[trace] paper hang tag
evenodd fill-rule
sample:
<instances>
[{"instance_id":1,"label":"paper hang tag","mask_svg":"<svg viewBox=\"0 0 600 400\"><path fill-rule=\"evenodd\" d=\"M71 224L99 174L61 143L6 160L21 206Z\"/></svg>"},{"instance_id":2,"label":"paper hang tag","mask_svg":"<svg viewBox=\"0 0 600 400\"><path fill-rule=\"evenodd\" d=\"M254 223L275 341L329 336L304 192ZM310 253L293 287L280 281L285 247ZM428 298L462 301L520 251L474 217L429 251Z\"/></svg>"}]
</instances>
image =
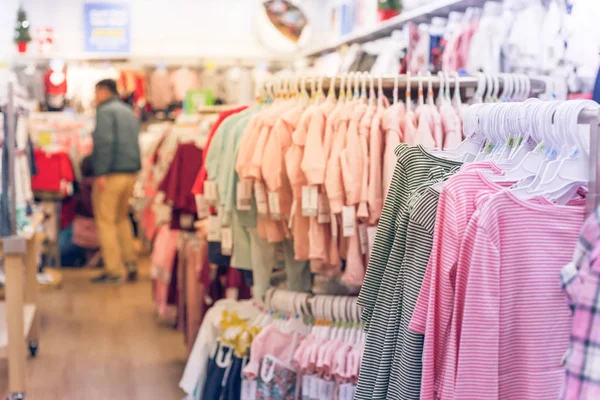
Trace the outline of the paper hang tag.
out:
<instances>
[{"instance_id":1,"label":"paper hang tag","mask_svg":"<svg viewBox=\"0 0 600 400\"><path fill-rule=\"evenodd\" d=\"M232 235L232 231L231 227L222 227L221 230L221 253L224 255L229 255L229 257L232 253L233 248Z\"/></svg>"},{"instance_id":2,"label":"paper hang tag","mask_svg":"<svg viewBox=\"0 0 600 400\"><path fill-rule=\"evenodd\" d=\"M367 228L364 224L360 223L358 226L359 238L361 253L363 255L367 254L368 248L368 239Z\"/></svg>"},{"instance_id":3,"label":"paper hang tag","mask_svg":"<svg viewBox=\"0 0 600 400\"><path fill-rule=\"evenodd\" d=\"M256 380L248 380L247 378L243 378L242 381L242 386L240 396L240 400L256 400L257 382Z\"/></svg>"},{"instance_id":4,"label":"paper hang tag","mask_svg":"<svg viewBox=\"0 0 600 400\"><path fill-rule=\"evenodd\" d=\"M197 194L199 195L195 195L195 199L197 211L197 215L198 219L203 219L207 217L209 213L208 203L207 202L205 198L205 196L201 195Z\"/></svg>"},{"instance_id":5,"label":"paper hang tag","mask_svg":"<svg viewBox=\"0 0 600 400\"><path fill-rule=\"evenodd\" d=\"M342 235L345 237L350 237L354 236L355 232L356 221L355 216L355 206L344 206L342 209Z\"/></svg>"},{"instance_id":6,"label":"paper hang tag","mask_svg":"<svg viewBox=\"0 0 600 400\"><path fill-rule=\"evenodd\" d=\"M338 220L335 215L331 215L331 231L332 237L337 238L339 235L339 231Z\"/></svg>"},{"instance_id":7,"label":"paper hang tag","mask_svg":"<svg viewBox=\"0 0 600 400\"><path fill-rule=\"evenodd\" d=\"M377 227L369 227L367 228L368 248L369 257L373 248L374 243L377 230Z\"/></svg>"},{"instance_id":8,"label":"paper hang tag","mask_svg":"<svg viewBox=\"0 0 600 400\"><path fill-rule=\"evenodd\" d=\"M254 190L258 215L263 218L267 216L268 212L267 198L266 195L264 184L260 182L254 182Z\"/></svg>"},{"instance_id":9,"label":"paper hang tag","mask_svg":"<svg viewBox=\"0 0 600 400\"><path fill-rule=\"evenodd\" d=\"M251 210L252 185L251 181L246 180L239 181L236 185L236 206L237 210L242 211L247 211Z\"/></svg>"},{"instance_id":10,"label":"paper hang tag","mask_svg":"<svg viewBox=\"0 0 600 400\"><path fill-rule=\"evenodd\" d=\"M302 398L304 399L306 398L310 399L311 393L311 391L312 377L308 375L303 375L302 378Z\"/></svg>"},{"instance_id":11,"label":"paper hang tag","mask_svg":"<svg viewBox=\"0 0 600 400\"><path fill-rule=\"evenodd\" d=\"M210 215L208 218L207 237L208 242L221 242L221 227L220 220L219 216Z\"/></svg>"},{"instance_id":12,"label":"paper hang tag","mask_svg":"<svg viewBox=\"0 0 600 400\"><path fill-rule=\"evenodd\" d=\"M350 383L343 383L345 384L340 384L339 389L338 396L339 400L353 400L356 389L356 386Z\"/></svg>"},{"instance_id":13,"label":"paper hang tag","mask_svg":"<svg viewBox=\"0 0 600 400\"><path fill-rule=\"evenodd\" d=\"M268 206L269 210L270 218L277 221L281 220L280 198L278 192L269 192L268 195Z\"/></svg>"},{"instance_id":14,"label":"paper hang tag","mask_svg":"<svg viewBox=\"0 0 600 400\"><path fill-rule=\"evenodd\" d=\"M193 228L193 225L194 219L192 214L181 214L179 218L179 224L181 229L189 230Z\"/></svg>"},{"instance_id":15,"label":"paper hang tag","mask_svg":"<svg viewBox=\"0 0 600 400\"><path fill-rule=\"evenodd\" d=\"M303 186L302 189L302 217L317 217L318 209L318 190L316 186Z\"/></svg>"},{"instance_id":16,"label":"paper hang tag","mask_svg":"<svg viewBox=\"0 0 600 400\"><path fill-rule=\"evenodd\" d=\"M208 180L204 182L204 195L206 200L209 205L213 206L217 205L218 201L218 190L217 183L213 181Z\"/></svg>"},{"instance_id":17,"label":"paper hang tag","mask_svg":"<svg viewBox=\"0 0 600 400\"><path fill-rule=\"evenodd\" d=\"M318 378L316 375L313 375L309 376L310 380L311 380L310 389L310 393L309 395L311 399L319 399L318 394L319 396L319 391Z\"/></svg>"},{"instance_id":18,"label":"paper hang tag","mask_svg":"<svg viewBox=\"0 0 600 400\"><path fill-rule=\"evenodd\" d=\"M318 223L323 224L329 223L331 220L329 201L327 197L323 192L318 195L318 214L317 219Z\"/></svg>"},{"instance_id":19,"label":"paper hang tag","mask_svg":"<svg viewBox=\"0 0 600 400\"><path fill-rule=\"evenodd\" d=\"M334 400L335 382L327 381L323 379L318 379L318 397L316 397L320 400Z\"/></svg>"}]
</instances>

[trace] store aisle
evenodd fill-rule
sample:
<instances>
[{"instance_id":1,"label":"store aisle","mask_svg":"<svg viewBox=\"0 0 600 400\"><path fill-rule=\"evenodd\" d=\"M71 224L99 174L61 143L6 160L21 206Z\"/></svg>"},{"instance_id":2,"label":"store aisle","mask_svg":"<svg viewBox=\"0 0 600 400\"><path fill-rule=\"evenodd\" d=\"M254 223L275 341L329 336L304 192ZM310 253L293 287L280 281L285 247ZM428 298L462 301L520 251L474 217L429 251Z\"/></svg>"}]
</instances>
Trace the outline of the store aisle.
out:
<instances>
[{"instance_id":1,"label":"store aisle","mask_svg":"<svg viewBox=\"0 0 600 400\"><path fill-rule=\"evenodd\" d=\"M157 322L151 300L151 281L145 277L138 284L113 287L91 285L88 278L96 272L64 270L64 286L62 290L41 292L40 304L42 310L40 351L37 358L28 362L28 400L52 400L75 399L98 400L140 400L144 399L171 400L180 399L184 396L177 386L184 367L185 351L182 334ZM0 397L6 392L6 382L0 378ZM6 363L0 363L0 376L6 376Z\"/></svg>"}]
</instances>

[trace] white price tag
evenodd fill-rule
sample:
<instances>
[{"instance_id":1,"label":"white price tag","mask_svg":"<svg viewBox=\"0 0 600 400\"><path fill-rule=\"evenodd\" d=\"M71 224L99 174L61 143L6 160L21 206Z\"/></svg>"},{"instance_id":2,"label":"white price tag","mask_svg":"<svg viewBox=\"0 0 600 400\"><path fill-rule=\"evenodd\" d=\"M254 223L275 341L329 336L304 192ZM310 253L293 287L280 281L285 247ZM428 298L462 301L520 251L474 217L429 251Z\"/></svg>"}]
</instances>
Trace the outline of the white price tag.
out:
<instances>
[{"instance_id":1,"label":"white price tag","mask_svg":"<svg viewBox=\"0 0 600 400\"><path fill-rule=\"evenodd\" d=\"M213 215L208 216L207 239L210 242L221 242L221 230L220 217Z\"/></svg>"},{"instance_id":2,"label":"white price tag","mask_svg":"<svg viewBox=\"0 0 600 400\"><path fill-rule=\"evenodd\" d=\"M240 396L240 400L255 400L256 398L257 382L256 380L248 380L247 378L243 378L242 381L242 386Z\"/></svg>"},{"instance_id":3,"label":"white price tag","mask_svg":"<svg viewBox=\"0 0 600 400\"><path fill-rule=\"evenodd\" d=\"M179 221L180 229L190 230L193 226L194 219L192 214L181 214L179 218Z\"/></svg>"},{"instance_id":4,"label":"white price tag","mask_svg":"<svg viewBox=\"0 0 600 400\"><path fill-rule=\"evenodd\" d=\"M199 195L195 195L195 199L197 211L197 215L198 219L203 219L207 217L209 213L208 203L207 202L205 198L205 196L201 195L197 194Z\"/></svg>"},{"instance_id":5,"label":"white price tag","mask_svg":"<svg viewBox=\"0 0 600 400\"><path fill-rule=\"evenodd\" d=\"M359 237L361 252L362 255L367 254L368 248L368 239L367 228L365 224L360 223L358 226Z\"/></svg>"},{"instance_id":6,"label":"white price tag","mask_svg":"<svg viewBox=\"0 0 600 400\"><path fill-rule=\"evenodd\" d=\"M251 202L252 186L247 183L246 184L247 180L242 180L236 184L236 206L237 210L243 211L247 211L251 210Z\"/></svg>"},{"instance_id":7,"label":"white price tag","mask_svg":"<svg viewBox=\"0 0 600 400\"><path fill-rule=\"evenodd\" d=\"M231 255L232 253L233 248L232 235L232 231L231 227L225 227L221 228L221 253L224 255Z\"/></svg>"},{"instance_id":8,"label":"white price tag","mask_svg":"<svg viewBox=\"0 0 600 400\"><path fill-rule=\"evenodd\" d=\"M308 377L311 379L310 390L310 398L315 400L319 399L318 394L319 396L319 391L318 378L316 375L312 375Z\"/></svg>"},{"instance_id":9,"label":"white price tag","mask_svg":"<svg viewBox=\"0 0 600 400\"><path fill-rule=\"evenodd\" d=\"M260 182L254 182L254 190L258 215L263 218L267 216L268 212L267 199L264 184Z\"/></svg>"},{"instance_id":10,"label":"white price tag","mask_svg":"<svg viewBox=\"0 0 600 400\"><path fill-rule=\"evenodd\" d=\"M281 220L281 215L280 200L278 192L269 192L268 195L268 204L270 216L271 219L277 221Z\"/></svg>"},{"instance_id":11,"label":"white price tag","mask_svg":"<svg viewBox=\"0 0 600 400\"><path fill-rule=\"evenodd\" d=\"M335 382L327 381L323 379L319 379L318 382L318 388L319 394L318 399L321 400L334 400Z\"/></svg>"},{"instance_id":12,"label":"white price tag","mask_svg":"<svg viewBox=\"0 0 600 400\"><path fill-rule=\"evenodd\" d=\"M339 389L339 394L338 396L339 400L353 400L356 389L356 386L350 383L343 383L345 384L340 384Z\"/></svg>"},{"instance_id":13,"label":"white price tag","mask_svg":"<svg viewBox=\"0 0 600 400\"><path fill-rule=\"evenodd\" d=\"M377 227L369 227L367 228L368 244L368 250L370 256L373 247L376 234L377 230Z\"/></svg>"},{"instance_id":14,"label":"white price tag","mask_svg":"<svg viewBox=\"0 0 600 400\"><path fill-rule=\"evenodd\" d=\"M219 199L218 198L218 190L217 183L213 181L208 180L204 182L204 195L206 200L208 204L213 206L217 204Z\"/></svg>"},{"instance_id":15,"label":"white price tag","mask_svg":"<svg viewBox=\"0 0 600 400\"><path fill-rule=\"evenodd\" d=\"M323 224L329 223L331 220L329 201L327 197L323 192L318 195L318 214L317 219L318 223Z\"/></svg>"},{"instance_id":16,"label":"white price tag","mask_svg":"<svg viewBox=\"0 0 600 400\"><path fill-rule=\"evenodd\" d=\"M295 198L292 203L291 208L288 224L288 229L291 230L293 229L295 217L296 210L297 206L297 202Z\"/></svg>"},{"instance_id":17,"label":"white price tag","mask_svg":"<svg viewBox=\"0 0 600 400\"><path fill-rule=\"evenodd\" d=\"M355 214L355 206L344 206L342 209L342 233L344 237L350 237L354 236L355 232L356 221Z\"/></svg>"},{"instance_id":18,"label":"white price tag","mask_svg":"<svg viewBox=\"0 0 600 400\"><path fill-rule=\"evenodd\" d=\"M302 189L302 216L307 217L317 217L318 209L318 190L316 186L303 186Z\"/></svg>"},{"instance_id":19,"label":"white price tag","mask_svg":"<svg viewBox=\"0 0 600 400\"><path fill-rule=\"evenodd\" d=\"M331 234L333 238L337 238L339 235L339 231L338 220L336 216L332 214L331 219Z\"/></svg>"},{"instance_id":20,"label":"white price tag","mask_svg":"<svg viewBox=\"0 0 600 400\"><path fill-rule=\"evenodd\" d=\"M303 375L302 378L302 398L305 399L310 399L311 391L312 377L308 375Z\"/></svg>"}]
</instances>

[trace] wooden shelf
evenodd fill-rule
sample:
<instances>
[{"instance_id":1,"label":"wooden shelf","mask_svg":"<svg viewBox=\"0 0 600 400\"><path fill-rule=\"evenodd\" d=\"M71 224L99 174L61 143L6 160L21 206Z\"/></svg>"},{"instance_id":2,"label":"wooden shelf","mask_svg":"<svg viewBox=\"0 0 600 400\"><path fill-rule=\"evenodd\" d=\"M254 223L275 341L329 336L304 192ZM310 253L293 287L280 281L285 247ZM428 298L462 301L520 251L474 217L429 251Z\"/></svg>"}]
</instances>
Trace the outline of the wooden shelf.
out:
<instances>
[{"instance_id":1,"label":"wooden shelf","mask_svg":"<svg viewBox=\"0 0 600 400\"><path fill-rule=\"evenodd\" d=\"M7 356L8 337L7 320L7 310L5 302L0 302L0 358L6 358ZM36 312L36 304L25 304L23 311L24 325L25 328L24 333L24 345L29 338L29 337L35 316Z\"/></svg>"},{"instance_id":2,"label":"wooden shelf","mask_svg":"<svg viewBox=\"0 0 600 400\"><path fill-rule=\"evenodd\" d=\"M369 42L386 37L390 36L393 31L401 29L403 25L409 22L419 23L428 21L435 16L446 16L452 11L464 11L467 7L482 6L487 0L434 0L426 4L411 10L403 12L397 16L383 22L374 28L351 33L332 43L309 50L303 53L303 57L315 57L325 53L333 51L345 45L360 44Z\"/></svg>"}]
</instances>

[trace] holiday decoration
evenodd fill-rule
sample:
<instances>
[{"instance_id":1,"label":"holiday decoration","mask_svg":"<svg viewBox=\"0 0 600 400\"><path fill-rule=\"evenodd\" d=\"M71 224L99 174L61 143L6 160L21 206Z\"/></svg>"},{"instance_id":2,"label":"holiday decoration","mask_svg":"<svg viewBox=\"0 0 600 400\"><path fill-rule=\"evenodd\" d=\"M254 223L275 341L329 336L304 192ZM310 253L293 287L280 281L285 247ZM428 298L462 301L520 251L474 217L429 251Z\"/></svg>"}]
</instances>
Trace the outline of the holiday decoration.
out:
<instances>
[{"instance_id":1,"label":"holiday decoration","mask_svg":"<svg viewBox=\"0 0 600 400\"><path fill-rule=\"evenodd\" d=\"M27 50L27 45L32 39L29 32L30 23L29 22L25 11L21 6L17 13L17 20L15 26L15 33L14 40L18 47L19 53L25 53Z\"/></svg>"},{"instance_id":2,"label":"holiday decoration","mask_svg":"<svg viewBox=\"0 0 600 400\"><path fill-rule=\"evenodd\" d=\"M378 5L378 15L380 21L384 21L389 19L397 15L401 12L402 8L402 0L379 0Z\"/></svg>"}]
</instances>

